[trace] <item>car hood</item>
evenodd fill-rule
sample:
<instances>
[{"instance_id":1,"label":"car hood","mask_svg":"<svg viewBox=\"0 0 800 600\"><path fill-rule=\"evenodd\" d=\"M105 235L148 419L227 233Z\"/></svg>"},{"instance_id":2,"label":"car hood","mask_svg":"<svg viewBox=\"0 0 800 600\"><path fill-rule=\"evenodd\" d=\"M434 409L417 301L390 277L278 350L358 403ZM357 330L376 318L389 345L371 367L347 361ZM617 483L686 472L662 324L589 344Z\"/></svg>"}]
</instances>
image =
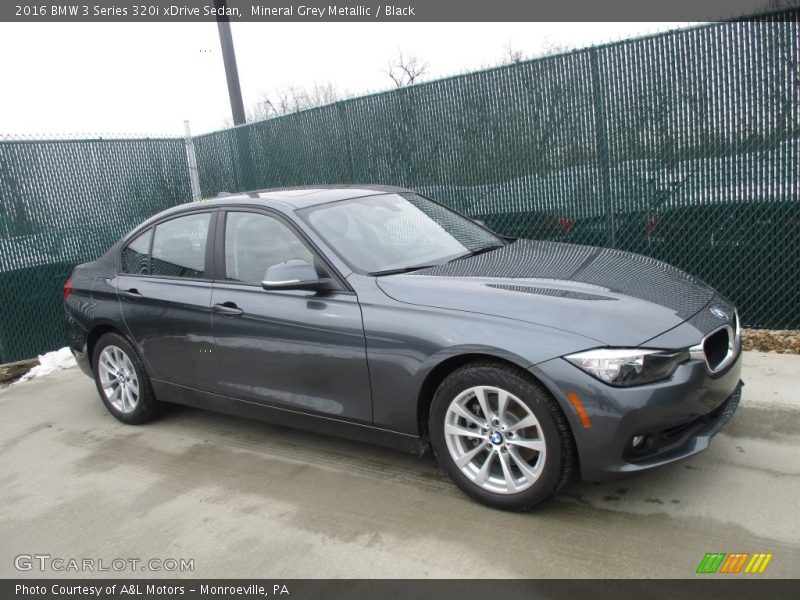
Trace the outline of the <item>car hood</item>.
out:
<instances>
[{"instance_id":1,"label":"car hood","mask_svg":"<svg viewBox=\"0 0 800 600\"><path fill-rule=\"evenodd\" d=\"M499 316L564 330L594 339L605 345L637 346L658 335L681 324L709 303L715 294L714 290L691 275L655 259L618 250L543 241L518 240L500 249L407 274L378 277L378 285L390 297L405 303Z\"/></svg>"}]
</instances>

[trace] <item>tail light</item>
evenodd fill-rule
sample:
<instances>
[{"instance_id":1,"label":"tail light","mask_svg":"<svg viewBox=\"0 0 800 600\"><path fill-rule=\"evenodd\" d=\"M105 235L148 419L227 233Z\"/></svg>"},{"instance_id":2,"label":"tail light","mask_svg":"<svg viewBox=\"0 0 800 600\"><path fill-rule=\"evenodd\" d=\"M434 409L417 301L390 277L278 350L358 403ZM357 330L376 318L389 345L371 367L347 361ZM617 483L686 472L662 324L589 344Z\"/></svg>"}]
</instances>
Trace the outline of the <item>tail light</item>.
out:
<instances>
[{"instance_id":1,"label":"tail light","mask_svg":"<svg viewBox=\"0 0 800 600\"><path fill-rule=\"evenodd\" d=\"M573 218L567 217L563 217L559 219L559 223L564 233L569 233L574 225L575 221Z\"/></svg>"},{"instance_id":2,"label":"tail light","mask_svg":"<svg viewBox=\"0 0 800 600\"><path fill-rule=\"evenodd\" d=\"M66 302L70 295L73 287L73 281L71 277L64 283L63 290L63 301Z\"/></svg>"},{"instance_id":3,"label":"tail light","mask_svg":"<svg viewBox=\"0 0 800 600\"><path fill-rule=\"evenodd\" d=\"M653 237L658 231L661 220L661 216L657 214L649 219L646 225L646 232L648 237Z\"/></svg>"},{"instance_id":4,"label":"tail light","mask_svg":"<svg viewBox=\"0 0 800 600\"><path fill-rule=\"evenodd\" d=\"M547 219L544 223L545 226L560 230L560 233L566 234L570 233L572 228L575 223L575 219L568 217L554 217Z\"/></svg>"}]
</instances>

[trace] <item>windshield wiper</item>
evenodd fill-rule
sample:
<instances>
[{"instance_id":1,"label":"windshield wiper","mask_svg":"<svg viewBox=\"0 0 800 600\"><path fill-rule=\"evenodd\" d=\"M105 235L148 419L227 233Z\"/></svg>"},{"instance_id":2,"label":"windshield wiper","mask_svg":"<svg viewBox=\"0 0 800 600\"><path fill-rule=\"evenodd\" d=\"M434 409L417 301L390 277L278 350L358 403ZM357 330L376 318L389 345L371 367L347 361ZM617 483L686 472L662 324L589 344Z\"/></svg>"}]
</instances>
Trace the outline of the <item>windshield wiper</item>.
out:
<instances>
[{"instance_id":1,"label":"windshield wiper","mask_svg":"<svg viewBox=\"0 0 800 600\"><path fill-rule=\"evenodd\" d=\"M498 244L494 245L491 245L483 247L471 252L468 256L474 256L504 247L506 244Z\"/></svg>"},{"instance_id":2,"label":"windshield wiper","mask_svg":"<svg viewBox=\"0 0 800 600\"><path fill-rule=\"evenodd\" d=\"M501 248L505 246L505 244L497 244L495 245L491 245L480 248L461 255L454 258L447 263L449 263L465 258L476 256L494 250Z\"/></svg>"},{"instance_id":3,"label":"windshield wiper","mask_svg":"<svg viewBox=\"0 0 800 600\"><path fill-rule=\"evenodd\" d=\"M478 255L487 252L504 247L506 244L496 244L483 247L456 257L444 263L412 266L366 273L370 276L377 276L399 274L406 273L418 270L435 267L450 263L460 259Z\"/></svg>"},{"instance_id":4,"label":"windshield wiper","mask_svg":"<svg viewBox=\"0 0 800 600\"><path fill-rule=\"evenodd\" d=\"M432 265L422 265L391 269L384 270L366 273L370 276L378 276L398 274L406 273L418 270L440 266L439 265Z\"/></svg>"}]
</instances>

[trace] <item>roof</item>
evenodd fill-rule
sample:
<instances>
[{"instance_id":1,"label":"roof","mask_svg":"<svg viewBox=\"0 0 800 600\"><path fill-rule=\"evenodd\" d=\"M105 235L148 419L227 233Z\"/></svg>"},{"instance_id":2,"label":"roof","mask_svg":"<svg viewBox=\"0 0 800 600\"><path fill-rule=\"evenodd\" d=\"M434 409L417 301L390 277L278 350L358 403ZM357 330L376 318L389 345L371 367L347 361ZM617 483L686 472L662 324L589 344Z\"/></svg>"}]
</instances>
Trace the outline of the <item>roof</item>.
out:
<instances>
[{"instance_id":1,"label":"roof","mask_svg":"<svg viewBox=\"0 0 800 600\"><path fill-rule=\"evenodd\" d=\"M337 201L386 193L410 191L399 187L375 185L333 185L329 186L311 186L276 188L229 194L223 193L215 198L202 201L211 204L248 203L261 204L253 201L263 200L265 204L272 202L277 202L295 209L299 209Z\"/></svg>"},{"instance_id":2,"label":"roof","mask_svg":"<svg viewBox=\"0 0 800 600\"><path fill-rule=\"evenodd\" d=\"M274 207L278 204L291 210L295 210L336 201L377 195L387 193L399 193L411 191L404 188L390 186L372 185L333 185L329 186L315 186L276 188L236 193L222 193L215 198L205 199L198 202L192 202L180 204L167 209L149 218L131 233L140 231L154 222L166 216L172 215L196 208L200 205L208 207L245 204L255 206Z\"/></svg>"}]
</instances>

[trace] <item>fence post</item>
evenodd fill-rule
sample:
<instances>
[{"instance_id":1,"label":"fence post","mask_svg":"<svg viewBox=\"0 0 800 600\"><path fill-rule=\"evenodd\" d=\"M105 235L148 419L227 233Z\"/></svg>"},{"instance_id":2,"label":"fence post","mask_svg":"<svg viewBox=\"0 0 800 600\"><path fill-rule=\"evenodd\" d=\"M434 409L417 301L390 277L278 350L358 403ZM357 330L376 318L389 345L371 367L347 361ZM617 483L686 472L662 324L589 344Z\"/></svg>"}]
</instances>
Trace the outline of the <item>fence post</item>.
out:
<instances>
[{"instance_id":1,"label":"fence post","mask_svg":"<svg viewBox=\"0 0 800 600\"><path fill-rule=\"evenodd\" d=\"M189 120L184 120L185 130L185 143L191 190L192 194L192 199L195 203L201 200L201 194L199 182L198 170L193 139L191 135Z\"/></svg>"},{"instance_id":2,"label":"fence post","mask_svg":"<svg viewBox=\"0 0 800 600\"><path fill-rule=\"evenodd\" d=\"M599 58L597 48L591 48L590 52L591 66L591 74L593 101L594 125L596 144L596 155L602 181L603 205L606 211L607 245L612 248L616 248L616 232L615 213L611 195L610 172L610 162L607 123L600 78Z\"/></svg>"},{"instance_id":3,"label":"fence post","mask_svg":"<svg viewBox=\"0 0 800 600\"><path fill-rule=\"evenodd\" d=\"M353 146L351 136L351 128L348 121L345 110L344 102L339 102L337 105L337 115L339 119L340 125L346 136L345 143L347 153L349 177L350 177L349 183L352 184L358 183L355 179L355 168L353 156Z\"/></svg>"}]
</instances>

